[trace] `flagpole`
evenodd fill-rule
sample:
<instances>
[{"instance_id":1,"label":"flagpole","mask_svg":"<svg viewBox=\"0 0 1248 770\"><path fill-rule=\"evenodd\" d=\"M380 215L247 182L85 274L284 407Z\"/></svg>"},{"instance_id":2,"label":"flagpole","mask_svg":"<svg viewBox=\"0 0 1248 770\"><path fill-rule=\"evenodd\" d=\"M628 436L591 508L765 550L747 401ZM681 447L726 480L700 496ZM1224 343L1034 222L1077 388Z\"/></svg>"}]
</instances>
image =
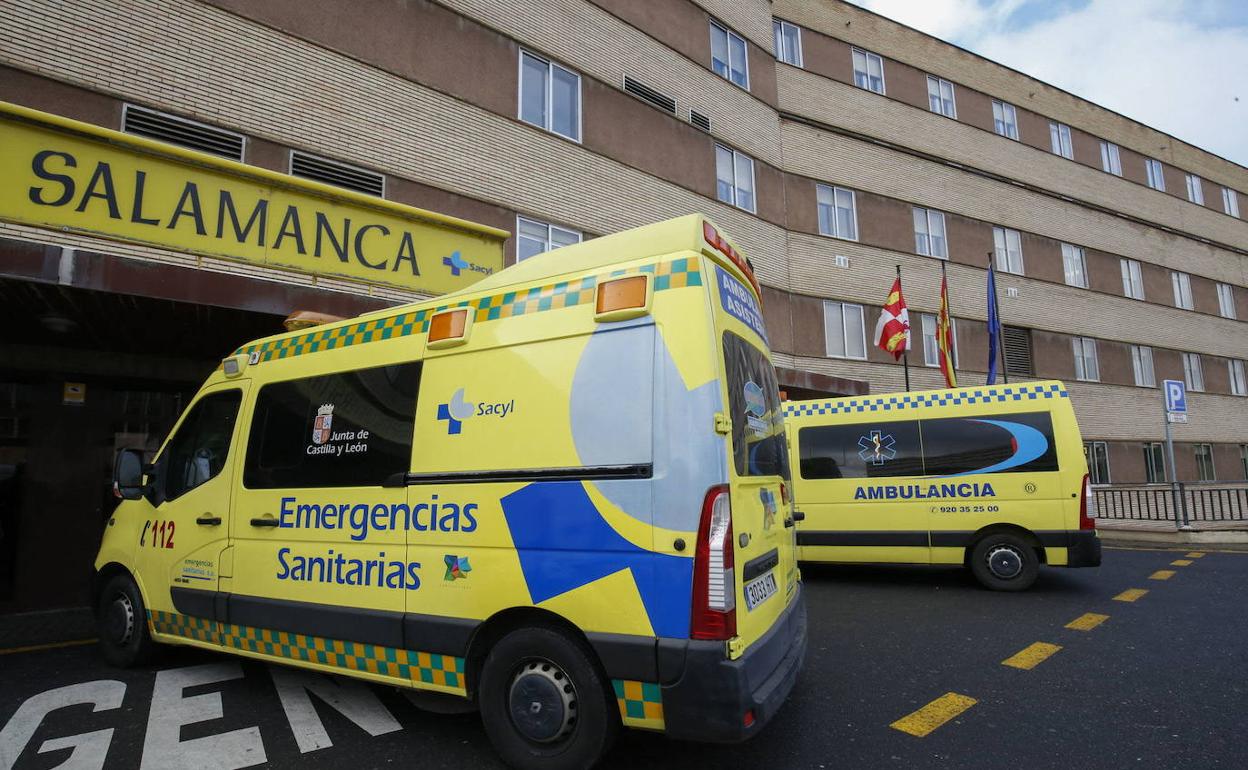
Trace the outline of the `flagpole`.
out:
<instances>
[{"instance_id":1,"label":"flagpole","mask_svg":"<svg viewBox=\"0 0 1248 770\"><path fill-rule=\"evenodd\" d=\"M946 267L946 261L941 259L940 264L942 276L942 286L945 292L945 304L950 326L952 329L953 321L951 303L947 286ZM956 362L954 354L956 347L950 350L949 361L950 370L953 374L956 383Z\"/></svg>"},{"instance_id":2,"label":"flagpole","mask_svg":"<svg viewBox=\"0 0 1248 770\"><path fill-rule=\"evenodd\" d=\"M908 351L910 344L910 336L907 334L906 347L903 351L901 358L902 359L906 393L910 391L910 380L908 368ZM897 263L896 268L897 281L900 288L901 282L901 265Z\"/></svg>"},{"instance_id":3,"label":"flagpole","mask_svg":"<svg viewBox=\"0 0 1248 770\"><path fill-rule=\"evenodd\" d=\"M999 360L1003 383L1008 385L1008 368L1006 364L1006 358L1004 346L1003 327L1001 320L999 296L996 289L996 285L994 280L993 291L993 303L996 311L997 331L997 340ZM988 261L989 269L992 269L995 253L991 250L988 254Z\"/></svg>"}]
</instances>

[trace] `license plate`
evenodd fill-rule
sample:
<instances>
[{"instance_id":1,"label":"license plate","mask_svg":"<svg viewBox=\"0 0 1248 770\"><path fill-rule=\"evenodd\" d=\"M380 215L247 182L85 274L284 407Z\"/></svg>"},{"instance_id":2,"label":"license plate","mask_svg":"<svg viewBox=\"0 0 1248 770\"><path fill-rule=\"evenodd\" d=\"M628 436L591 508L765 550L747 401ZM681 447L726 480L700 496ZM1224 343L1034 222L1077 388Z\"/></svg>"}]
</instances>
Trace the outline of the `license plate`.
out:
<instances>
[{"instance_id":1,"label":"license plate","mask_svg":"<svg viewBox=\"0 0 1248 770\"><path fill-rule=\"evenodd\" d=\"M752 581L744 586L744 591L747 607L751 611L777 592L777 582L772 571L762 577Z\"/></svg>"}]
</instances>

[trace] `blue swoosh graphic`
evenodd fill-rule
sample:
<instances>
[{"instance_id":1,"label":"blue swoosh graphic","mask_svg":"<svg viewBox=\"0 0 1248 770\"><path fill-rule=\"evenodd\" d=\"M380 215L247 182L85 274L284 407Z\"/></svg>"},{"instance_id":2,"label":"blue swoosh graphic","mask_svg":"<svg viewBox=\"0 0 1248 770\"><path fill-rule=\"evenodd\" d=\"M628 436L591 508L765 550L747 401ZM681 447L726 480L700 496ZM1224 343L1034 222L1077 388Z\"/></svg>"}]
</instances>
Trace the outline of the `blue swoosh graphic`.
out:
<instances>
[{"instance_id":1,"label":"blue swoosh graphic","mask_svg":"<svg viewBox=\"0 0 1248 770\"><path fill-rule=\"evenodd\" d=\"M987 467L950 475L951 477L998 472L1027 464L1040 457L1047 451L1049 444L1043 433L1029 426L1018 423L984 419L974 421L993 425L1009 432L1015 440L1018 448L1011 457Z\"/></svg>"}]
</instances>

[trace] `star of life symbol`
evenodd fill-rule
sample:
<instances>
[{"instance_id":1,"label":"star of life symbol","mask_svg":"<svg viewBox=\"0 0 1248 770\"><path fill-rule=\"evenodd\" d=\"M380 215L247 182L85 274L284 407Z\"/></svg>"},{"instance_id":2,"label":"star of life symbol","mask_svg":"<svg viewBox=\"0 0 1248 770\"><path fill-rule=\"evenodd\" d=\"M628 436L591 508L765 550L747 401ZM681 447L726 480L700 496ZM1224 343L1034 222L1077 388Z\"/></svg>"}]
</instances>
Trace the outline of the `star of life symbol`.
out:
<instances>
[{"instance_id":1,"label":"star of life symbol","mask_svg":"<svg viewBox=\"0 0 1248 770\"><path fill-rule=\"evenodd\" d=\"M860 437L858 444L860 448L859 455L862 460L877 466L895 458L897 452L895 448L895 439L889 434L882 434L880 430L871 430L867 436Z\"/></svg>"}]
</instances>

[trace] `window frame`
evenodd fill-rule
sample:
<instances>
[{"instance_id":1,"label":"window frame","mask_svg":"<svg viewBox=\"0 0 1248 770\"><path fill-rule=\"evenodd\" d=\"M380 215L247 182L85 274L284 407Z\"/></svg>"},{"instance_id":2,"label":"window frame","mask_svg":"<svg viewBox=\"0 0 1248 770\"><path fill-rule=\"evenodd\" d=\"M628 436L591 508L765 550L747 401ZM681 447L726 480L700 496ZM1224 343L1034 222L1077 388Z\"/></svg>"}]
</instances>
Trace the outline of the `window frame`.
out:
<instances>
[{"instance_id":1,"label":"window frame","mask_svg":"<svg viewBox=\"0 0 1248 770\"><path fill-rule=\"evenodd\" d=\"M1064 280L1067 285L1085 289L1089 288L1085 249L1081 247L1063 242L1061 246L1063 261ZM1072 282L1069 261L1072 258L1076 259L1078 265L1080 282Z\"/></svg>"},{"instance_id":2,"label":"window frame","mask_svg":"<svg viewBox=\"0 0 1248 770\"><path fill-rule=\"evenodd\" d=\"M750 92L750 81L748 47L748 43L745 38L731 30L728 26L713 19L709 20L711 40L711 71L718 76L745 90ZM723 32L728 59L724 63L727 74L720 73L715 67L716 57L714 51L714 38L716 30ZM738 82L732 78L733 69L732 64L733 38L740 42L744 59L741 70L744 74L744 84Z\"/></svg>"},{"instance_id":3,"label":"window frame","mask_svg":"<svg viewBox=\"0 0 1248 770\"><path fill-rule=\"evenodd\" d=\"M1219 316L1237 321L1237 310L1234 295L1234 287L1228 283L1216 282L1216 288L1219 304Z\"/></svg>"},{"instance_id":4,"label":"window frame","mask_svg":"<svg viewBox=\"0 0 1248 770\"><path fill-rule=\"evenodd\" d=\"M1248 377L1246 377L1246 366L1244 361L1240 359L1228 359L1228 376L1230 384L1230 391L1232 396L1248 396Z\"/></svg>"},{"instance_id":5,"label":"window frame","mask_svg":"<svg viewBox=\"0 0 1248 770\"><path fill-rule=\"evenodd\" d=\"M716 180L716 199L721 202L752 214L757 214L757 194L754 161L752 157L729 146L716 142L715 146ZM732 158L732 178L731 187L733 195L731 201L726 201L719 197L719 187L720 175L719 162L721 150L730 154ZM740 159L745 159L749 164L751 206L748 208L738 203L740 187L737 172Z\"/></svg>"},{"instance_id":6,"label":"window frame","mask_svg":"<svg viewBox=\"0 0 1248 770\"><path fill-rule=\"evenodd\" d=\"M233 442L238 438L239 423L246 406L246 395L241 387L219 387L203 393L188 406L183 416L179 419L162 446L152 465L155 470L149 477L150 487L149 502L155 507L180 499L218 477L236 462L238 449ZM170 463L175 444L186 430L197 430L201 419L199 409L206 401L229 397L236 401L234 414L230 428L226 452L220 468L216 472L192 486L182 489L175 495L169 495L171 475ZM193 418L195 425L190 424Z\"/></svg>"},{"instance_id":7,"label":"window frame","mask_svg":"<svg viewBox=\"0 0 1248 770\"><path fill-rule=\"evenodd\" d=\"M856 195L854 190L839 186L816 183L816 211L820 235L838 239L857 242L859 231L857 220L856 201ZM840 233L840 219L839 214L841 207L838 202L838 193L847 193L849 197L849 210L852 222L852 234L846 235ZM830 205L832 213L830 220L835 232L825 232L823 224L822 208ZM827 204L820 200L820 196L825 192L831 193L831 203Z\"/></svg>"},{"instance_id":8,"label":"window frame","mask_svg":"<svg viewBox=\"0 0 1248 770\"><path fill-rule=\"evenodd\" d=\"M829 358L864 361L868 359L868 350L866 340L865 309L862 304L837 300L823 300L823 320L825 335L825 356ZM846 307L856 308L860 326L863 356L850 355L848 343L849 339L845 321L846 316L845 311ZM830 344L831 339L827 333L829 322L828 312L830 307L834 305L839 306L841 310L841 337L844 354L833 354Z\"/></svg>"},{"instance_id":9,"label":"window frame","mask_svg":"<svg viewBox=\"0 0 1248 770\"><path fill-rule=\"evenodd\" d=\"M1240 211L1238 203L1238 193L1232 188L1222 186L1222 192L1224 213L1235 218L1240 218Z\"/></svg>"},{"instance_id":10,"label":"window frame","mask_svg":"<svg viewBox=\"0 0 1248 770\"><path fill-rule=\"evenodd\" d=\"M802 28L797 24L773 17L773 44L777 41L781 44L776 46L776 59L781 62L804 69L802 34ZM796 31L796 62L790 61L782 55L784 38L784 31L786 27L790 27Z\"/></svg>"},{"instance_id":11,"label":"window frame","mask_svg":"<svg viewBox=\"0 0 1248 770\"><path fill-rule=\"evenodd\" d=\"M1100 145L1102 165L1103 172L1111 174L1120 177L1122 176L1120 149L1116 143L1100 140Z\"/></svg>"},{"instance_id":12,"label":"window frame","mask_svg":"<svg viewBox=\"0 0 1248 770\"><path fill-rule=\"evenodd\" d=\"M1093 484L1112 484L1112 475L1109 457L1108 442L1101 440L1089 440L1083 442L1089 474L1089 481ZM1098 459L1098 448L1100 452L1100 456L1104 458L1104 479L1100 478Z\"/></svg>"},{"instance_id":13,"label":"window frame","mask_svg":"<svg viewBox=\"0 0 1248 770\"><path fill-rule=\"evenodd\" d=\"M1193 450L1195 462L1197 469L1198 481L1208 482L1217 480L1215 460L1212 444L1204 442L1194 443ZM1206 462L1208 467L1207 474L1202 460Z\"/></svg>"},{"instance_id":14,"label":"window frame","mask_svg":"<svg viewBox=\"0 0 1248 770\"><path fill-rule=\"evenodd\" d=\"M583 232L542 220L523 215L516 214L516 263L562 247L583 242L584 238ZM522 223L544 227L546 231L546 248L541 251L525 256L521 256L520 242L522 238L532 241L533 237L522 234ZM554 245L554 230L577 236L575 241L557 246Z\"/></svg>"},{"instance_id":15,"label":"window frame","mask_svg":"<svg viewBox=\"0 0 1248 770\"><path fill-rule=\"evenodd\" d=\"M1022 247L1021 234L1018 230L994 225L993 229L994 251L994 258L997 271L1018 275L1025 275L1025 265ZM1011 268L1009 242L1012 234L1017 243L1017 270ZM1001 236L1002 247L997 245L997 238L999 232Z\"/></svg>"},{"instance_id":16,"label":"window frame","mask_svg":"<svg viewBox=\"0 0 1248 770\"><path fill-rule=\"evenodd\" d=\"M1087 382L1100 382L1099 367L1099 357L1095 338L1077 336L1072 338L1072 349L1075 365L1075 378L1080 381ZM1093 371L1089 374L1089 361Z\"/></svg>"},{"instance_id":17,"label":"window frame","mask_svg":"<svg viewBox=\"0 0 1248 770\"><path fill-rule=\"evenodd\" d=\"M1156 388L1156 377L1153 353L1151 346L1132 344L1130 347L1132 356L1133 374L1134 383L1138 387ZM1145 364L1147 358L1147 369Z\"/></svg>"},{"instance_id":18,"label":"window frame","mask_svg":"<svg viewBox=\"0 0 1248 770\"><path fill-rule=\"evenodd\" d=\"M1138 260L1122 257L1120 261L1120 270L1122 274L1124 296L1139 301L1145 301L1145 292L1142 274L1142 265ZM1138 284L1138 297L1135 292Z\"/></svg>"},{"instance_id":19,"label":"window frame","mask_svg":"<svg viewBox=\"0 0 1248 770\"><path fill-rule=\"evenodd\" d=\"M1163 165L1159 160L1151 158L1145 158L1147 185L1152 189L1163 192L1166 191Z\"/></svg>"},{"instance_id":20,"label":"window frame","mask_svg":"<svg viewBox=\"0 0 1248 770\"><path fill-rule=\"evenodd\" d=\"M1146 483L1167 483L1169 471L1164 452L1164 445L1160 442L1143 442L1145 458Z\"/></svg>"},{"instance_id":21,"label":"window frame","mask_svg":"<svg viewBox=\"0 0 1248 770\"><path fill-rule=\"evenodd\" d=\"M1188 201L1198 205L1204 206L1203 185L1200 176L1186 172L1185 177L1187 192Z\"/></svg>"},{"instance_id":22,"label":"window frame","mask_svg":"<svg viewBox=\"0 0 1248 770\"><path fill-rule=\"evenodd\" d=\"M1190 275L1185 272L1172 270L1171 274L1174 305L1177 309L1194 310L1194 299L1192 293Z\"/></svg>"},{"instance_id":23,"label":"window frame","mask_svg":"<svg viewBox=\"0 0 1248 770\"><path fill-rule=\"evenodd\" d=\"M952 82L938 76L927 74L927 84L929 103L929 111L951 119L957 120L956 93L955 87ZM948 102L952 112L945 112L943 90L946 85L949 90ZM932 109L932 103L933 97L940 103L940 109ZM936 93L934 97L932 91L933 84L936 84Z\"/></svg>"},{"instance_id":24,"label":"window frame","mask_svg":"<svg viewBox=\"0 0 1248 770\"><path fill-rule=\"evenodd\" d=\"M945 260L949 260L949 249L947 225L943 211L917 206L912 206L912 223L915 235L915 254ZM937 254L933 248L932 221L939 221L942 234L940 238L943 253ZM920 233L918 223L921 218L926 232ZM921 247L920 243L927 244Z\"/></svg>"},{"instance_id":25,"label":"window frame","mask_svg":"<svg viewBox=\"0 0 1248 770\"><path fill-rule=\"evenodd\" d=\"M939 348L936 337L938 326L938 314L930 313L920 313L921 331L921 341L923 350L924 366L935 368L939 368L940 364ZM952 341L952 356L955 369L959 368L957 318L950 317L950 326ZM928 358L928 341L930 337L932 344L932 358Z\"/></svg>"},{"instance_id":26,"label":"window frame","mask_svg":"<svg viewBox=\"0 0 1248 770\"><path fill-rule=\"evenodd\" d=\"M1014 104L998 99L992 99L994 118L994 133L1014 141L1020 141L1018 128L1017 109ZM996 129L999 122L1007 130L1003 132ZM1006 118L1007 108L1011 119L1007 123ZM1002 117L997 117L998 111Z\"/></svg>"},{"instance_id":27,"label":"window frame","mask_svg":"<svg viewBox=\"0 0 1248 770\"><path fill-rule=\"evenodd\" d=\"M1070 126L1056 121L1049 121L1051 147L1052 153L1073 161L1073 139Z\"/></svg>"},{"instance_id":28,"label":"window frame","mask_svg":"<svg viewBox=\"0 0 1248 770\"><path fill-rule=\"evenodd\" d=\"M859 88L881 95L886 95L887 90L886 81L886 76L883 57L879 55L855 46L851 46L851 69L853 73L854 85ZM879 61L880 77L880 90L876 91L870 84L870 65L872 57ZM859 85L858 80L858 69L855 59L857 55L862 55L864 62L864 71L865 85Z\"/></svg>"},{"instance_id":29,"label":"window frame","mask_svg":"<svg viewBox=\"0 0 1248 770\"><path fill-rule=\"evenodd\" d=\"M517 116L520 121L528 125L533 126L577 144L581 144L583 135L583 81L580 73L560 64L549 57L541 55L522 47L518 55ZM553 88L555 68L576 78L576 136L569 136L554 129L555 114ZM524 93L525 89L524 66L526 56L546 65L546 75L544 79L545 125L539 124L524 117Z\"/></svg>"},{"instance_id":30,"label":"window frame","mask_svg":"<svg viewBox=\"0 0 1248 770\"><path fill-rule=\"evenodd\" d=\"M1201 354L1189 352L1181 352L1184 369L1184 379L1187 390L1193 392L1205 392L1205 383L1203 375L1203 362Z\"/></svg>"}]
</instances>

